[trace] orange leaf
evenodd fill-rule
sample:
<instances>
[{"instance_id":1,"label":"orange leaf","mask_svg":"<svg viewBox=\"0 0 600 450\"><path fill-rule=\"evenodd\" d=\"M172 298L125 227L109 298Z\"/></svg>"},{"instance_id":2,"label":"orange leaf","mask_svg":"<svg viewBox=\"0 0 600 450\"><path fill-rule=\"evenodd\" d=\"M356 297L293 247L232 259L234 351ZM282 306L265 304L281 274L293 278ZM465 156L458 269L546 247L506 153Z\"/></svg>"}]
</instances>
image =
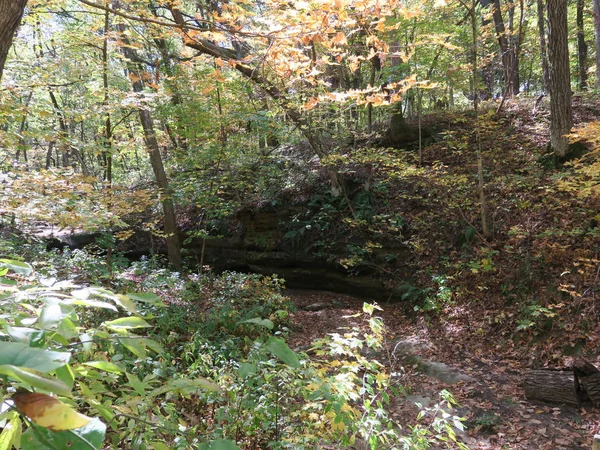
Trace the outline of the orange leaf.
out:
<instances>
[{"instance_id":1,"label":"orange leaf","mask_svg":"<svg viewBox=\"0 0 600 450\"><path fill-rule=\"evenodd\" d=\"M79 413L57 399L48 395L24 391L15 393L12 397L16 407L20 412L28 417L36 424L54 431L70 430L85 426L91 419L84 415Z\"/></svg>"}]
</instances>

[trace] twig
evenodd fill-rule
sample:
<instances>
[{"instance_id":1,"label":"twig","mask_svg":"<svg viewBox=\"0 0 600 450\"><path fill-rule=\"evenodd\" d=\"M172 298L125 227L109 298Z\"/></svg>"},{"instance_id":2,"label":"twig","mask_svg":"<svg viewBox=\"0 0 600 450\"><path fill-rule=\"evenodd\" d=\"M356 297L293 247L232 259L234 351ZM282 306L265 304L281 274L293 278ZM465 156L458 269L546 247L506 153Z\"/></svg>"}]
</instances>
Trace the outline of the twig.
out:
<instances>
[{"instance_id":1,"label":"twig","mask_svg":"<svg viewBox=\"0 0 600 450\"><path fill-rule=\"evenodd\" d=\"M460 206L457 206L459 211L462 218L467 224L468 225L472 227L475 233L486 245L490 245L490 244L487 240L477 229L466 217Z\"/></svg>"}]
</instances>

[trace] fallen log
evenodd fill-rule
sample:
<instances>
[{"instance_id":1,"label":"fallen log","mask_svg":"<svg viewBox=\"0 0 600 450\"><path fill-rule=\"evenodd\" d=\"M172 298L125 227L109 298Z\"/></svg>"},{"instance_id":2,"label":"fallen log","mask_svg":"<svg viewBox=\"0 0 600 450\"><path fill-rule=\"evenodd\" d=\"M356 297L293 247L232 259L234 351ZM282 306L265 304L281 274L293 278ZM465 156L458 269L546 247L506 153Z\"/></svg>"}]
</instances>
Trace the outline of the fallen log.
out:
<instances>
[{"instance_id":1,"label":"fallen log","mask_svg":"<svg viewBox=\"0 0 600 450\"><path fill-rule=\"evenodd\" d=\"M577 359L573 364L573 371L580 384L582 389L592 403L596 407L600 407L600 370L590 363L582 359Z\"/></svg>"},{"instance_id":2,"label":"fallen log","mask_svg":"<svg viewBox=\"0 0 600 450\"><path fill-rule=\"evenodd\" d=\"M528 373L524 383L525 394L527 399L541 401L549 403L562 404L579 407L581 403L580 391L579 384L573 370L533 370Z\"/></svg>"}]
</instances>

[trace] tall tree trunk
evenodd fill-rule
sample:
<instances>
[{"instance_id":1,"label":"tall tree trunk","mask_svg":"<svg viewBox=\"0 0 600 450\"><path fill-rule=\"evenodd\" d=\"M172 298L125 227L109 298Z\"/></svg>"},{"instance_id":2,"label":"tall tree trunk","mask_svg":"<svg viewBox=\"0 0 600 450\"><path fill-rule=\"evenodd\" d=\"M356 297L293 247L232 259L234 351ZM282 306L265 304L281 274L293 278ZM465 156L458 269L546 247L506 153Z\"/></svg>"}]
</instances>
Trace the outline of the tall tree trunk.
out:
<instances>
[{"instance_id":1,"label":"tall tree trunk","mask_svg":"<svg viewBox=\"0 0 600 450\"><path fill-rule=\"evenodd\" d=\"M181 249L172 193L164 167L159 146L154 129L154 124L150 111L141 106L138 111L151 164L157 184L161 192L161 201L164 217L163 221L166 238L169 262L174 268L179 270L182 266ZM122 44L121 50L129 61L128 68L134 92L141 93L144 89L142 73L137 64L138 58L125 33L125 25L121 24L117 26ZM120 9L120 4L119 0L112 0L112 9Z\"/></svg>"},{"instance_id":2,"label":"tall tree trunk","mask_svg":"<svg viewBox=\"0 0 600 450\"><path fill-rule=\"evenodd\" d=\"M493 11L492 14L494 22L497 40L499 45L503 70L504 84L504 92L506 96L511 97L519 93L519 78L518 61L516 51L512 43L512 38L510 41L506 34L506 29L502 15L500 0L494 0L492 4Z\"/></svg>"},{"instance_id":3,"label":"tall tree trunk","mask_svg":"<svg viewBox=\"0 0 600 450\"><path fill-rule=\"evenodd\" d=\"M567 136L572 126L572 113L568 41L567 0L547 0L547 9L549 24L549 46L551 114L550 133L550 144L556 155L561 158L567 154L569 141Z\"/></svg>"},{"instance_id":4,"label":"tall tree trunk","mask_svg":"<svg viewBox=\"0 0 600 450\"><path fill-rule=\"evenodd\" d=\"M11 46L14 35L20 24L27 0L0 0L0 80L1 80L7 56Z\"/></svg>"},{"instance_id":5,"label":"tall tree trunk","mask_svg":"<svg viewBox=\"0 0 600 450\"><path fill-rule=\"evenodd\" d=\"M593 0L594 27L595 41L595 53L596 75L595 86L597 89L600 88L600 0Z\"/></svg>"},{"instance_id":6,"label":"tall tree trunk","mask_svg":"<svg viewBox=\"0 0 600 450\"><path fill-rule=\"evenodd\" d=\"M584 26L584 0L577 0L577 11L576 15L577 33L578 62L579 82L579 90L586 90L588 85L587 78L587 68L588 46L585 41Z\"/></svg>"},{"instance_id":7,"label":"tall tree trunk","mask_svg":"<svg viewBox=\"0 0 600 450\"><path fill-rule=\"evenodd\" d=\"M485 184L483 174L483 163L479 119L478 82L479 71L478 68L478 41L479 39L477 27L476 10L477 0L472 0L472 4L470 8L471 27L472 37L472 67L473 101L473 105L475 116L475 128L476 146L477 164L478 182L480 206L480 211L482 226L482 232L485 238L491 237L491 232L488 225L487 216L487 201L485 193Z\"/></svg>"},{"instance_id":8,"label":"tall tree trunk","mask_svg":"<svg viewBox=\"0 0 600 450\"><path fill-rule=\"evenodd\" d=\"M542 68L543 72L542 85L542 89L544 92L548 92L550 84L549 66L547 54L547 47L545 27L544 0L537 0L538 26L539 35L540 43L540 51ZM593 0L596 1L600 1L600 0Z\"/></svg>"}]
</instances>

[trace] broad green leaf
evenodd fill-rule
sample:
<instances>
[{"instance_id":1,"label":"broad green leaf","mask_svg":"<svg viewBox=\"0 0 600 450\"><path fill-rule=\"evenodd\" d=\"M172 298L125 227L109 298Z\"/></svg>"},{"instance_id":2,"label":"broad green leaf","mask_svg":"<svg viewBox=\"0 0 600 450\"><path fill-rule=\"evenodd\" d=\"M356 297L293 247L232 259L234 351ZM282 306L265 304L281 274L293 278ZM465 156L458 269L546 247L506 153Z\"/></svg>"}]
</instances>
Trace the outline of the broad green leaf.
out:
<instances>
[{"instance_id":1,"label":"broad green leaf","mask_svg":"<svg viewBox=\"0 0 600 450\"><path fill-rule=\"evenodd\" d=\"M80 450L99 450L103 447L103 443L106 431L106 426L98 419L92 419L86 426L73 430L60 431L56 432L50 430L33 424L23 435L22 440L22 450L55 450L59 449Z\"/></svg>"},{"instance_id":2,"label":"broad green leaf","mask_svg":"<svg viewBox=\"0 0 600 450\"><path fill-rule=\"evenodd\" d=\"M39 319L41 328L47 330L54 330L58 328L63 320L67 318L75 318L75 311L73 307L64 303L64 302L55 298L46 299L45 305L42 309Z\"/></svg>"},{"instance_id":3,"label":"broad green leaf","mask_svg":"<svg viewBox=\"0 0 600 450\"><path fill-rule=\"evenodd\" d=\"M0 267L5 267L13 271L14 273L26 276L29 276L33 271L32 267L28 264L24 262L14 260L4 259L0 259Z\"/></svg>"},{"instance_id":4,"label":"broad green leaf","mask_svg":"<svg viewBox=\"0 0 600 450\"><path fill-rule=\"evenodd\" d=\"M132 314L137 314L138 311L136 306L134 302L127 296L119 294L120 295L117 295L115 299L115 303L117 304L127 311Z\"/></svg>"},{"instance_id":5,"label":"broad green leaf","mask_svg":"<svg viewBox=\"0 0 600 450\"><path fill-rule=\"evenodd\" d=\"M133 314L137 314L137 309L134 303L126 296L120 294L116 294L108 290L101 288L97 287L89 288L91 295L97 296L103 298L113 301L117 305L123 307L127 311Z\"/></svg>"},{"instance_id":6,"label":"broad green leaf","mask_svg":"<svg viewBox=\"0 0 600 450\"><path fill-rule=\"evenodd\" d=\"M269 339L266 345L267 349L275 356L291 367L296 368L300 367L300 362L297 356L282 339L273 336L269 338Z\"/></svg>"},{"instance_id":7,"label":"broad green leaf","mask_svg":"<svg viewBox=\"0 0 600 450\"><path fill-rule=\"evenodd\" d=\"M55 373L58 379L71 389L73 388L74 384L75 375L70 365L67 364L55 370Z\"/></svg>"},{"instance_id":8,"label":"broad green leaf","mask_svg":"<svg viewBox=\"0 0 600 450\"><path fill-rule=\"evenodd\" d=\"M8 286L17 286L18 284L19 283L15 280L10 279L3 276L0 276L0 284Z\"/></svg>"},{"instance_id":9,"label":"broad green leaf","mask_svg":"<svg viewBox=\"0 0 600 450\"><path fill-rule=\"evenodd\" d=\"M169 392L178 393L185 396L196 392L200 389L212 391L220 391L219 385L207 379L201 377L195 379L179 378L170 382L165 385L152 391L147 395L150 397L154 397Z\"/></svg>"},{"instance_id":10,"label":"broad green leaf","mask_svg":"<svg viewBox=\"0 0 600 450\"><path fill-rule=\"evenodd\" d=\"M153 441L152 440L149 444L153 450L171 450L171 447L170 447L165 444L161 442Z\"/></svg>"},{"instance_id":11,"label":"broad green leaf","mask_svg":"<svg viewBox=\"0 0 600 450\"><path fill-rule=\"evenodd\" d=\"M40 393L24 392L17 392L11 397L18 411L25 415L36 424L42 427L56 431L71 430L85 426L90 422L90 418L76 411L68 405L62 402L55 397Z\"/></svg>"},{"instance_id":12,"label":"broad green leaf","mask_svg":"<svg viewBox=\"0 0 600 450\"><path fill-rule=\"evenodd\" d=\"M106 327L114 331L120 331L130 329L142 328L151 327L145 320L139 317L126 317L108 321L103 323Z\"/></svg>"},{"instance_id":13,"label":"broad green leaf","mask_svg":"<svg viewBox=\"0 0 600 450\"><path fill-rule=\"evenodd\" d=\"M20 342L32 347L39 347L44 344L45 340L45 331L27 327L16 327L6 326L5 330L10 337L15 341Z\"/></svg>"},{"instance_id":14,"label":"broad green leaf","mask_svg":"<svg viewBox=\"0 0 600 450\"><path fill-rule=\"evenodd\" d=\"M158 354L164 354L164 348L156 341L151 339L145 338L143 340L146 346Z\"/></svg>"},{"instance_id":15,"label":"broad green leaf","mask_svg":"<svg viewBox=\"0 0 600 450\"><path fill-rule=\"evenodd\" d=\"M119 339L119 342L137 357L142 359L146 357L147 353L146 349L141 339L135 338L123 338L125 337Z\"/></svg>"},{"instance_id":16,"label":"broad green leaf","mask_svg":"<svg viewBox=\"0 0 600 450\"><path fill-rule=\"evenodd\" d=\"M147 385L144 383L135 375L127 372L126 375L128 379L129 384L139 395L144 396Z\"/></svg>"},{"instance_id":17,"label":"broad green leaf","mask_svg":"<svg viewBox=\"0 0 600 450\"><path fill-rule=\"evenodd\" d=\"M21 419L19 415L16 411L11 411L7 417L7 421L0 435L0 450L9 450L14 446L19 449L18 441L20 440L21 430Z\"/></svg>"},{"instance_id":18,"label":"broad green leaf","mask_svg":"<svg viewBox=\"0 0 600 450\"><path fill-rule=\"evenodd\" d=\"M113 304L103 301L90 299L71 299L65 301L66 304L73 305L98 308L109 309L113 311L119 311Z\"/></svg>"},{"instance_id":19,"label":"broad green leaf","mask_svg":"<svg viewBox=\"0 0 600 450\"><path fill-rule=\"evenodd\" d=\"M30 347L24 343L3 342L0 346L0 364L3 365L9 364L14 366L27 368L46 373L56 369L68 363L71 354L67 352L59 352Z\"/></svg>"},{"instance_id":20,"label":"broad green leaf","mask_svg":"<svg viewBox=\"0 0 600 450\"><path fill-rule=\"evenodd\" d=\"M83 363L84 365L96 368L104 371L119 374L126 372L121 368L113 363L105 361L92 361Z\"/></svg>"},{"instance_id":21,"label":"broad green leaf","mask_svg":"<svg viewBox=\"0 0 600 450\"><path fill-rule=\"evenodd\" d=\"M211 441L210 445L209 450L240 450L240 449L233 441L226 439L216 439L218 440Z\"/></svg>"},{"instance_id":22,"label":"broad green leaf","mask_svg":"<svg viewBox=\"0 0 600 450\"><path fill-rule=\"evenodd\" d=\"M163 302L160 297L153 293L149 292L143 293L129 293L125 294L131 299L141 302L150 304L154 306L166 306Z\"/></svg>"},{"instance_id":23,"label":"broad green leaf","mask_svg":"<svg viewBox=\"0 0 600 450\"><path fill-rule=\"evenodd\" d=\"M244 379L251 375L255 374L257 370L256 366L254 364L246 363L241 363L239 369L240 376Z\"/></svg>"},{"instance_id":24,"label":"broad green leaf","mask_svg":"<svg viewBox=\"0 0 600 450\"><path fill-rule=\"evenodd\" d=\"M240 323L250 323L259 325L268 329L271 330L275 327L272 321L268 319L255 318L251 318Z\"/></svg>"},{"instance_id":25,"label":"broad green leaf","mask_svg":"<svg viewBox=\"0 0 600 450\"><path fill-rule=\"evenodd\" d=\"M18 367L11 365L0 365L0 375L8 376L14 380L22 382L32 387L46 391L55 393L59 395L70 396L71 394L71 389L61 381L34 370Z\"/></svg>"}]
</instances>

